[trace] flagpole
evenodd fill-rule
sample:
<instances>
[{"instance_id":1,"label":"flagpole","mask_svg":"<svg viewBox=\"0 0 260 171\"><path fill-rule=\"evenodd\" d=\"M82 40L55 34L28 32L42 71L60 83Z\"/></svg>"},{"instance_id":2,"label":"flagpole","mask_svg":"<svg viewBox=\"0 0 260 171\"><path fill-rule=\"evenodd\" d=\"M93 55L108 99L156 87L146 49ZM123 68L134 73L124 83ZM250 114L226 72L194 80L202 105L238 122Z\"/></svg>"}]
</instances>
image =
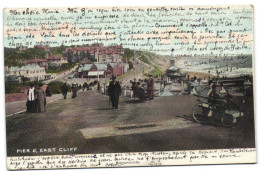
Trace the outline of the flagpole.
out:
<instances>
[{"instance_id":1,"label":"flagpole","mask_svg":"<svg viewBox=\"0 0 260 171\"><path fill-rule=\"evenodd\" d=\"M97 73L98 79L98 83L99 81L99 55L97 53L97 63L98 75Z\"/></svg>"}]
</instances>

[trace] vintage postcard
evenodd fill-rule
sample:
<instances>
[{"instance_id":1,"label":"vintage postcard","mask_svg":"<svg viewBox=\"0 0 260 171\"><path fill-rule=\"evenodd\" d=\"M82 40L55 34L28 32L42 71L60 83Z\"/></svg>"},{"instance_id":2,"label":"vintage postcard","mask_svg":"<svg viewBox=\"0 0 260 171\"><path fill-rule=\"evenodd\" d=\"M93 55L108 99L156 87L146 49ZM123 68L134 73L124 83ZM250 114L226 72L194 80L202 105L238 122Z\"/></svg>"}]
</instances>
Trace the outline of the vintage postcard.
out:
<instances>
[{"instance_id":1,"label":"vintage postcard","mask_svg":"<svg viewBox=\"0 0 260 171\"><path fill-rule=\"evenodd\" d=\"M229 6L174 6L96 7L40 8L4 8L4 48L6 131L7 151L7 165L9 170L32 169L46 169L112 167L180 165L215 164L256 163L254 96L254 10L252 5L231 5Z\"/></svg>"}]
</instances>

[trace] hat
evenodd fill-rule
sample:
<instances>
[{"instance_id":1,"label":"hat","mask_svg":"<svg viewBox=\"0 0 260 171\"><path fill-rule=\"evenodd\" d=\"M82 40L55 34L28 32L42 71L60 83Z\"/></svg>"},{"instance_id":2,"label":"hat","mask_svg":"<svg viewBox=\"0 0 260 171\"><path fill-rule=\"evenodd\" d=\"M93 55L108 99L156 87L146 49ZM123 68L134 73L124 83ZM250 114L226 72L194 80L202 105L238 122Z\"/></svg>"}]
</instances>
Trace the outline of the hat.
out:
<instances>
[{"instance_id":1,"label":"hat","mask_svg":"<svg viewBox=\"0 0 260 171\"><path fill-rule=\"evenodd\" d=\"M152 74L148 74L148 76L152 76Z\"/></svg>"},{"instance_id":2,"label":"hat","mask_svg":"<svg viewBox=\"0 0 260 171\"><path fill-rule=\"evenodd\" d=\"M29 86L32 87L35 85L33 83L29 83Z\"/></svg>"}]
</instances>

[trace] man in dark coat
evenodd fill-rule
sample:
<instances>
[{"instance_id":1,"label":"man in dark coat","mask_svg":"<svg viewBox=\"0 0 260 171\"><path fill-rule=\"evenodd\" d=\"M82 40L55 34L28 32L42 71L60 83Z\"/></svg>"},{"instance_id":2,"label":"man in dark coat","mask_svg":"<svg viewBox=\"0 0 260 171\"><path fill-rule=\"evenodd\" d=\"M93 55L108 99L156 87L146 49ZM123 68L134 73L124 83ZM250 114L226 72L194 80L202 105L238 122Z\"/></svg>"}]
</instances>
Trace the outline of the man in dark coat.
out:
<instances>
[{"instance_id":1,"label":"man in dark coat","mask_svg":"<svg viewBox=\"0 0 260 171\"><path fill-rule=\"evenodd\" d=\"M66 83L64 83L62 87L61 86L62 93L64 97L64 99L66 99L68 90L68 87Z\"/></svg>"},{"instance_id":2,"label":"man in dark coat","mask_svg":"<svg viewBox=\"0 0 260 171\"><path fill-rule=\"evenodd\" d=\"M83 85L83 90L82 88L83 92L87 87L87 83L85 82Z\"/></svg>"},{"instance_id":3,"label":"man in dark coat","mask_svg":"<svg viewBox=\"0 0 260 171\"><path fill-rule=\"evenodd\" d=\"M45 93L46 93L46 96L51 97L52 95L49 85L47 85Z\"/></svg>"},{"instance_id":4,"label":"man in dark coat","mask_svg":"<svg viewBox=\"0 0 260 171\"><path fill-rule=\"evenodd\" d=\"M151 74L149 74L149 78L147 82L147 87L148 97L151 101L153 99L154 95L154 81Z\"/></svg>"},{"instance_id":5,"label":"man in dark coat","mask_svg":"<svg viewBox=\"0 0 260 171\"><path fill-rule=\"evenodd\" d=\"M72 85L72 98L76 98L77 97L77 93L78 87L74 82Z\"/></svg>"},{"instance_id":6,"label":"man in dark coat","mask_svg":"<svg viewBox=\"0 0 260 171\"><path fill-rule=\"evenodd\" d=\"M137 87L136 83L136 79L135 78L133 82L131 79L130 83L132 84L131 89L131 98L134 97L135 97L136 93L136 87Z\"/></svg>"},{"instance_id":7,"label":"man in dark coat","mask_svg":"<svg viewBox=\"0 0 260 171\"><path fill-rule=\"evenodd\" d=\"M87 82L86 85L87 91L89 91L89 84Z\"/></svg>"},{"instance_id":8,"label":"man in dark coat","mask_svg":"<svg viewBox=\"0 0 260 171\"><path fill-rule=\"evenodd\" d=\"M112 105L113 108L118 109L119 95L120 97L121 91L121 87L119 82L115 80L117 79L113 76L108 88L108 94L109 94Z\"/></svg>"}]
</instances>

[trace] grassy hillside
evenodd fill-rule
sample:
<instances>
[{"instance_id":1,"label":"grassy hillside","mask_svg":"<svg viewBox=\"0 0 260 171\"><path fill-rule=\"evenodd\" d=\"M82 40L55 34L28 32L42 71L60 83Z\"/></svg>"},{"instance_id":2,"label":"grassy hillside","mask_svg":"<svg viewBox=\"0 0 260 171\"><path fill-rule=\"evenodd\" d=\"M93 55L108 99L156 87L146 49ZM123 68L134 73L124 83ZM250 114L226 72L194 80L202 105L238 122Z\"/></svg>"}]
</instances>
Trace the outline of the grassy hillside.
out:
<instances>
[{"instance_id":1,"label":"grassy hillside","mask_svg":"<svg viewBox=\"0 0 260 171\"><path fill-rule=\"evenodd\" d=\"M148 65L150 65L151 69L150 69L149 73L153 75L153 77L158 77L158 76L163 74L168 69L169 65L169 57L158 55L154 53L146 52L141 52L143 51L139 52L138 51L139 58L137 58Z\"/></svg>"},{"instance_id":2,"label":"grassy hillside","mask_svg":"<svg viewBox=\"0 0 260 171\"><path fill-rule=\"evenodd\" d=\"M129 84L129 81L135 79L133 78L140 79L148 78L148 74L152 74L154 78L158 78L160 76L164 73L165 73L168 68L170 64L170 57L163 56L148 52L138 51L127 50L128 52L128 60L132 62L133 64L133 68L128 72L122 75L117 78L120 82L121 81L125 82L125 84Z\"/></svg>"}]
</instances>

